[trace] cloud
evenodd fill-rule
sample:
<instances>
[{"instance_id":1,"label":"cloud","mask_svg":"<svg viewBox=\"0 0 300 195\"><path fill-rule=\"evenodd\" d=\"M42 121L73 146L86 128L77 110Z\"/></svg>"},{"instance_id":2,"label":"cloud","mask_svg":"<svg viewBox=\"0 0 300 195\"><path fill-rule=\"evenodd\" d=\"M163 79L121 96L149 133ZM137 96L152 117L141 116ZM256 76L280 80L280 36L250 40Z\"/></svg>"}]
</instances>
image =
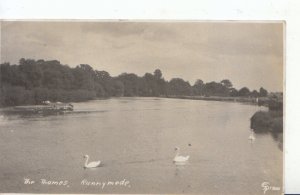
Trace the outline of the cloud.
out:
<instances>
[{"instance_id":1,"label":"cloud","mask_svg":"<svg viewBox=\"0 0 300 195\"><path fill-rule=\"evenodd\" d=\"M134 72L142 76L145 72L152 72L157 68L162 69L165 78L181 77L193 83L195 79L199 78L206 81L219 80L226 78L230 79L237 87L244 86L258 89L261 85L272 90L282 90L283 54L283 25L279 23L249 23L205 22L2 22L2 52L2 61L17 63L21 57L47 60L56 59L65 64L73 66L83 63L91 65L96 69L109 71L113 75L117 75L123 72Z\"/></svg>"},{"instance_id":2,"label":"cloud","mask_svg":"<svg viewBox=\"0 0 300 195\"><path fill-rule=\"evenodd\" d=\"M154 23L146 22L142 23L138 22L104 22L100 23L81 23L81 29L83 33L92 33L99 34L112 37L118 39L130 36L134 36L134 37L152 41L169 40L175 38L176 32L168 27L172 24L168 23Z\"/></svg>"}]
</instances>

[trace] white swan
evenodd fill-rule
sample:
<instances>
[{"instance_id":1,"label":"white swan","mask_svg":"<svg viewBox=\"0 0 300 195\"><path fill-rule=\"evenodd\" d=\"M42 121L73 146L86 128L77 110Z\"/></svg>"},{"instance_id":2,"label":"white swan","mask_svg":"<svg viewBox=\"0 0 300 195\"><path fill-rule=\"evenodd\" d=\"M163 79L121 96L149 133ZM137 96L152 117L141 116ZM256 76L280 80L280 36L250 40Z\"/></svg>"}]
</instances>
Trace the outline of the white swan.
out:
<instances>
[{"instance_id":1,"label":"white swan","mask_svg":"<svg viewBox=\"0 0 300 195\"><path fill-rule=\"evenodd\" d=\"M90 155L84 155L84 157L86 160L84 166L84 168L95 168L100 166L101 162L102 161L97 161L89 162L88 164L89 156Z\"/></svg>"},{"instance_id":2,"label":"white swan","mask_svg":"<svg viewBox=\"0 0 300 195\"><path fill-rule=\"evenodd\" d=\"M176 147L175 150L176 151L177 151L175 156L173 160L174 163L180 163L178 164L182 163L182 164L187 162L188 161L190 156L180 156L179 153L180 148Z\"/></svg>"}]
</instances>

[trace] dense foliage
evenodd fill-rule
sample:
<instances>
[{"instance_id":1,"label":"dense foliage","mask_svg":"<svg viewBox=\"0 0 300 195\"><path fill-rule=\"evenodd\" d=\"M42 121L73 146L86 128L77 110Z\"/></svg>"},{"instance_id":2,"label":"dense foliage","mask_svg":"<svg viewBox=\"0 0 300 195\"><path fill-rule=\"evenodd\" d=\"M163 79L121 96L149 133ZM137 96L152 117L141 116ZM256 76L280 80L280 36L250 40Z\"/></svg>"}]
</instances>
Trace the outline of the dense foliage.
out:
<instances>
[{"instance_id":1,"label":"dense foliage","mask_svg":"<svg viewBox=\"0 0 300 195\"><path fill-rule=\"evenodd\" d=\"M239 90L235 89L230 81L226 79L219 82L212 82L204 83L201 79L197 80L192 87L188 81L178 78L174 78L167 82L163 77L162 72L158 69L151 73L146 73L144 76L140 77L133 73L123 73L116 77L112 77L108 72L95 70L89 65L85 64L81 64L74 68L62 64L56 60L48 61L27 59L21 58L18 65L12 65L8 63L1 64L0 69L1 82L0 106L6 106L32 104L38 104L45 100L66 102L75 101L81 101L99 98L126 96L166 96L170 95L203 96L221 96L225 97L230 96L238 97L236 96L253 97L265 96L269 93L262 87L258 93L255 89L252 93L246 86Z\"/></svg>"},{"instance_id":2,"label":"dense foliage","mask_svg":"<svg viewBox=\"0 0 300 195\"><path fill-rule=\"evenodd\" d=\"M273 132L283 132L283 111L281 110L277 110L279 111L259 111L254 114L251 118L250 120L251 122L251 127L256 133Z\"/></svg>"}]
</instances>

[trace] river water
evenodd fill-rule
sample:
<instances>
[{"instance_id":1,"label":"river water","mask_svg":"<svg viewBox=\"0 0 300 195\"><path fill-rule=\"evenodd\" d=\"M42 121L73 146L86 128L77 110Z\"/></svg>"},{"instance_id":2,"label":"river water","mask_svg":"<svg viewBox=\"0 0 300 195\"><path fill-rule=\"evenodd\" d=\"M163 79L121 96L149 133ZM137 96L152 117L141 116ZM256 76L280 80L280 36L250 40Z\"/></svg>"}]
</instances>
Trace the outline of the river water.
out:
<instances>
[{"instance_id":1,"label":"river water","mask_svg":"<svg viewBox=\"0 0 300 195\"><path fill-rule=\"evenodd\" d=\"M46 116L32 116L0 115L0 192L33 193L185 193L208 194L263 194L262 183L267 182L269 187L278 187L280 191L269 189L267 194L280 194L282 188L283 154L275 140L269 134L257 135L254 143L247 140L250 133L250 118L256 111L266 109L261 107L236 103L194 100L155 98L113 98L105 100L97 100L80 103L74 103L75 112L69 114ZM172 161L175 155L174 147L179 147L181 155L190 155L189 162L184 165L175 165ZM89 155L92 160L102 160L102 167L94 169L83 169L85 153ZM32 184L24 184L25 179L30 179ZM99 182L96 186L88 182ZM41 184L42 179L49 183ZM107 185L110 180L115 184ZM62 185L56 185L60 180Z\"/></svg>"}]
</instances>

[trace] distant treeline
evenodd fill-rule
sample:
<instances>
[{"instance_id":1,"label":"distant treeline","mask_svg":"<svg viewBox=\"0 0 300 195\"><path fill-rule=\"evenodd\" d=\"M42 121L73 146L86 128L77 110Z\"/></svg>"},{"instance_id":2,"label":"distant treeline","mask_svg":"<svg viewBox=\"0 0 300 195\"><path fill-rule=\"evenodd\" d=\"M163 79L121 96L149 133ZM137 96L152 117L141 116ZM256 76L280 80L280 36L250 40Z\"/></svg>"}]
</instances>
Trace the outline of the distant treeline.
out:
<instances>
[{"instance_id":1,"label":"distant treeline","mask_svg":"<svg viewBox=\"0 0 300 195\"><path fill-rule=\"evenodd\" d=\"M212 82L204 83L200 78L193 85L181 78L172 78L169 82L164 79L161 71L157 69L152 73L145 73L145 76L140 77L133 73L123 73L116 77L112 77L108 72L95 70L89 65L85 64L81 64L74 68L62 64L56 60L51 61L27 59L21 58L18 65L12 65L8 63L2 63L0 71L1 79L0 106L9 106L31 104L39 104L45 100L66 102L75 101L83 101L98 98L116 97L125 96L164 96L173 95L199 96L246 97L265 97L269 93L263 87L258 91L254 90L250 91L246 86L238 90L234 88L230 80L226 79L219 82Z\"/></svg>"}]
</instances>

